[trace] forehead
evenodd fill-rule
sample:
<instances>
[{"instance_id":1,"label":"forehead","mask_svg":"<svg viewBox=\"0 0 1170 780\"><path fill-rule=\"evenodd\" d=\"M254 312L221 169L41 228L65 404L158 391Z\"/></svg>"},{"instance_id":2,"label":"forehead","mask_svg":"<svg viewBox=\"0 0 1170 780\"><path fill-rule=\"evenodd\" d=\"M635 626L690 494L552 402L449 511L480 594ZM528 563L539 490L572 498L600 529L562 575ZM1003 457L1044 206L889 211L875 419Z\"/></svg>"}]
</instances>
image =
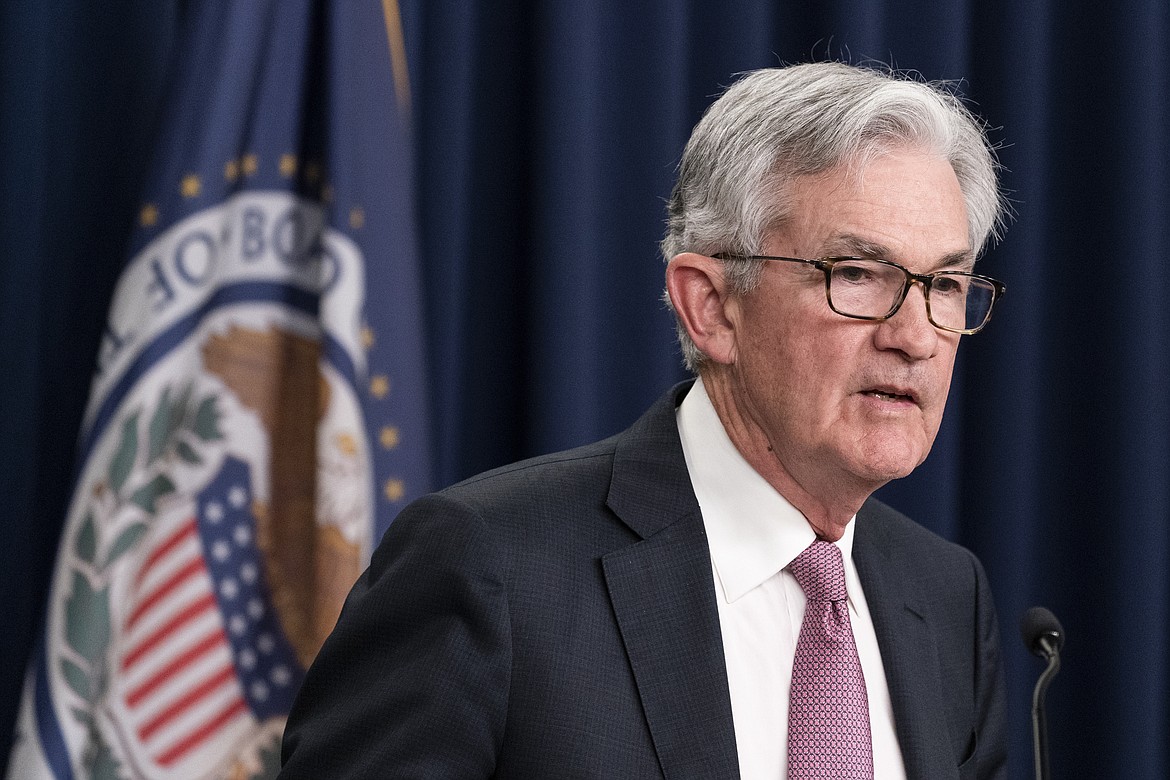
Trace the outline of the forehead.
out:
<instances>
[{"instance_id":1,"label":"forehead","mask_svg":"<svg viewBox=\"0 0 1170 780\"><path fill-rule=\"evenodd\" d=\"M966 205L952 167L943 157L910 150L895 150L882 155L863 166L844 166L819 174L801 177L792 183L790 217L773 235L774 243L784 244L771 249L790 251L801 257L816 257L837 254L874 254L905 263L933 265L945 258L971 254Z\"/></svg>"}]
</instances>

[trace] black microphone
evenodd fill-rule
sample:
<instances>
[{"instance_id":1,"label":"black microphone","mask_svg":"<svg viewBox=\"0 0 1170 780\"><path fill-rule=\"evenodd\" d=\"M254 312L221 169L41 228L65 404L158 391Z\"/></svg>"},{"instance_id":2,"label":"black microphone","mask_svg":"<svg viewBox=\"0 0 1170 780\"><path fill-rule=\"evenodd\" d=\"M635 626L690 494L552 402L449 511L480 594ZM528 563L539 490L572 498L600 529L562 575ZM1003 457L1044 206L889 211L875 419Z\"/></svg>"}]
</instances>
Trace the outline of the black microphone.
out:
<instances>
[{"instance_id":1,"label":"black microphone","mask_svg":"<svg viewBox=\"0 0 1170 780\"><path fill-rule=\"evenodd\" d=\"M1064 642L1064 632L1058 620L1052 612L1042 606L1030 607L1023 615L1020 624L1021 637L1029 651L1047 661L1047 666L1038 679L1033 694L1032 714L1035 770L1037 780L1048 780L1049 774L1046 719L1044 709L1044 697L1049 684L1060 668L1060 651Z\"/></svg>"}]
</instances>

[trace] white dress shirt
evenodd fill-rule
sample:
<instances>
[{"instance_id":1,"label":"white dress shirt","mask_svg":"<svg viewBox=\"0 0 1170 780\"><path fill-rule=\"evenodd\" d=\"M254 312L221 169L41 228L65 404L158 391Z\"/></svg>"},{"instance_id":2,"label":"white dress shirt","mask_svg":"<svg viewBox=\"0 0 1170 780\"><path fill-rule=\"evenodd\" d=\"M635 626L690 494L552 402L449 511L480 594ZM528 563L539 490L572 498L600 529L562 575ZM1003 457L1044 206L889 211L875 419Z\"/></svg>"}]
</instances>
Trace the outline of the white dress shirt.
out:
<instances>
[{"instance_id":1,"label":"white dress shirt","mask_svg":"<svg viewBox=\"0 0 1170 780\"><path fill-rule=\"evenodd\" d=\"M789 697L794 656L806 602L802 589L785 567L817 537L801 513L754 471L729 439L700 379L688 394L676 414L689 475L700 506L710 546L741 776L745 780L781 780L787 777L787 740ZM866 684L870 715L875 779L904 780L905 770L894 728L894 720L886 679L870 613L851 555L856 522L851 520L837 544L843 553L850 619Z\"/></svg>"}]
</instances>

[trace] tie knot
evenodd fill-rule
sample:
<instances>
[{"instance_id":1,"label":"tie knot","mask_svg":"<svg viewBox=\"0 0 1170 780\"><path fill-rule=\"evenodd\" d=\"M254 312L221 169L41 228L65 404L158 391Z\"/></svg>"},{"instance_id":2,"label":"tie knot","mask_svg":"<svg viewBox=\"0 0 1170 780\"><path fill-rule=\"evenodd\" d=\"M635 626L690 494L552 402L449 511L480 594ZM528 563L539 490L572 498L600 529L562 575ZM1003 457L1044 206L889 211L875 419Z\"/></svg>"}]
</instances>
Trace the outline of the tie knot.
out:
<instances>
[{"instance_id":1,"label":"tie knot","mask_svg":"<svg viewBox=\"0 0 1170 780\"><path fill-rule=\"evenodd\" d=\"M802 552L789 564L788 568L795 578L809 601L843 601L846 597L846 590L842 555L840 549L833 543L818 539Z\"/></svg>"}]
</instances>

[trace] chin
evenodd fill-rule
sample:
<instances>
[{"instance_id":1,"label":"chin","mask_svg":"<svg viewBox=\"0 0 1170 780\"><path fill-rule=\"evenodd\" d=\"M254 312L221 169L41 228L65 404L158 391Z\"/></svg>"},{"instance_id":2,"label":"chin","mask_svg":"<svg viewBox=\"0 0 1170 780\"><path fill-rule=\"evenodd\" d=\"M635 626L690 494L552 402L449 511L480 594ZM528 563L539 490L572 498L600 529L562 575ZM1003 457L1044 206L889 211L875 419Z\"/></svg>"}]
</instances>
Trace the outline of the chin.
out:
<instances>
[{"instance_id":1,"label":"chin","mask_svg":"<svg viewBox=\"0 0 1170 780\"><path fill-rule=\"evenodd\" d=\"M878 482L883 485L889 482L909 476L917 467L918 463L912 466L894 467L875 469L873 473L873 481Z\"/></svg>"},{"instance_id":2,"label":"chin","mask_svg":"<svg viewBox=\"0 0 1170 780\"><path fill-rule=\"evenodd\" d=\"M874 483L883 484L909 475L924 461L929 450L920 446L910 445L904 441L864 452L855 462L854 473Z\"/></svg>"}]
</instances>

